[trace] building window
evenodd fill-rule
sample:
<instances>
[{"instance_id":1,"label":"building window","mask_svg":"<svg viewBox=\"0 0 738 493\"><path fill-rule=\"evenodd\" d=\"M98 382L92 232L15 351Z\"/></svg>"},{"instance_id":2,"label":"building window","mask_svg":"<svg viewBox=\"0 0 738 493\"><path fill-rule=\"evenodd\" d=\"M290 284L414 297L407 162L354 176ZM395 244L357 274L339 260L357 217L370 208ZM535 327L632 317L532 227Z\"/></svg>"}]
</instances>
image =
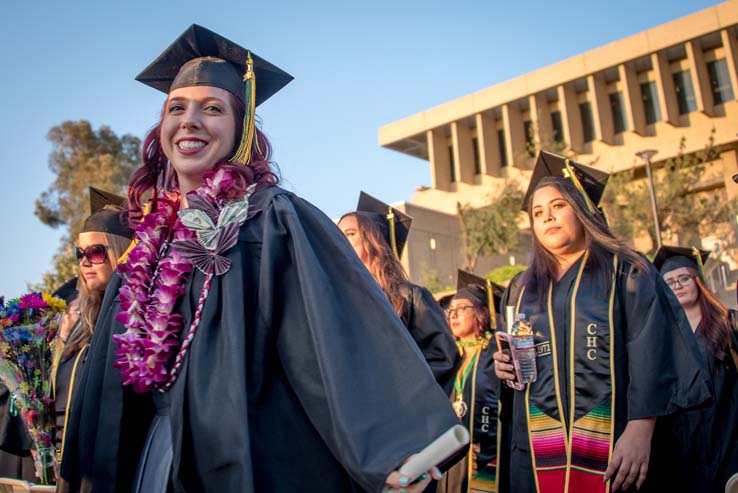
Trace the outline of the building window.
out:
<instances>
[{"instance_id":1,"label":"building window","mask_svg":"<svg viewBox=\"0 0 738 493\"><path fill-rule=\"evenodd\" d=\"M579 104L580 116L582 125L584 141L586 143L593 141L595 138L595 134L593 116L592 114L591 103L588 101Z\"/></svg>"},{"instance_id":2,"label":"building window","mask_svg":"<svg viewBox=\"0 0 738 493\"><path fill-rule=\"evenodd\" d=\"M534 133L532 121L527 120L523 122L523 128L525 136L525 143L526 155L529 157L535 157L535 148Z\"/></svg>"},{"instance_id":3,"label":"building window","mask_svg":"<svg viewBox=\"0 0 738 493\"><path fill-rule=\"evenodd\" d=\"M475 175L481 175L481 165L479 149L479 145L477 137L473 137L472 142L473 149L474 167Z\"/></svg>"},{"instance_id":4,"label":"building window","mask_svg":"<svg viewBox=\"0 0 738 493\"><path fill-rule=\"evenodd\" d=\"M449 153L450 178L450 182L453 183L457 180L455 168L455 161L454 157L453 146L449 145L448 147Z\"/></svg>"},{"instance_id":5,"label":"building window","mask_svg":"<svg viewBox=\"0 0 738 493\"><path fill-rule=\"evenodd\" d=\"M506 148L505 135L504 129L498 129L497 133L499 154L501 166L502 167L508 166L508 160Z\"/></svg>"},{"instance_id":6,"label":"building window","mask_svg":"<svg viewBox=\"0 0 738 493\"><path fill-rule=\"evenodd\" d=\"M624 110L624 101L622 91L618 91L609 94L609 99L614 127L614 131L616 134L621 133L628 129L627 121Z\"/></svg>"},{"instance_id":7,"label":"building window","mask_svg":"<svg viewBox=\"0 0 738 493\"><path fill-rule=\"evenodd\" d=\"M679 114L683 115L697 110L695 95L689 70L685 70L673 73L673 78L678 104Z\"/></svg>"},{"instance_id":8,"label":"building window","mask_svg":"<svg viewBox=\"0 0 738 493\"><path fill-rule=\"evenodd\" d=\"M560 143L564 141L563 128L562 118L560 111L554 111L550 113L551 119L552 129L553 135L552 135L554 143Z\"/></svg>"},{"instance_id":9,"label":"building window","mask_svg":"<svg viewBox=\"0 0 738 493\"><path fill-rule=\"evenodd\" d=\"M730 80L726 59L722 58L707 63L707 67L713 98L713 103L716 105L724 103L733 99L734 95Z\"/></svg>"},{"instance_id":10,"label":"building window","mask_svg":"<svg viewBox=\"0 0 738 493\"><path fill-rule=\"evenodd\" d=\"M653 80L645 83L640 84L641 93L643 102L646 121L649 125L661 120L662 119L656 84Z\"/></svg>"}]
</instances>

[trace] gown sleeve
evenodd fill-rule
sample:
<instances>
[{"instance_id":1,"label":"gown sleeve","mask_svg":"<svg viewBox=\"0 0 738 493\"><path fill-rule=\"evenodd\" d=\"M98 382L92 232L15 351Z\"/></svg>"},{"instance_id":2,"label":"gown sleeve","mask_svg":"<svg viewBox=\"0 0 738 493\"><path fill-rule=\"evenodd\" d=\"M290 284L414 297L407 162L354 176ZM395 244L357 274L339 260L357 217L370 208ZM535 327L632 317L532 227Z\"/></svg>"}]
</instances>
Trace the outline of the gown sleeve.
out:
<instances>
[{"instance_id":1,"label":"gown sleeve","mask_svg":"<svg viewBox=\"0 0 738 493\"><path fill-rule=\"evenodd\" d=\"M629 380L627 393L628 420L662 416L698 407L710 401L712 397L712 391L707 372L690 325L682 308L653 265L649 263L647 272L642 272L627 264L622 265L620 274L619 293L625 324L625 333Z\"/></svg>"},{"instance_id":2,"label":"gown sleeve","mask_svg":"<svg viewBox=\"0 0 738 493\"><path fill-rule=\"evenodd\" d=\"M140 452L154 411L149 394L136 394L129 387L122 387L120 371L111 367L115 357L112 335L124 332L124 327L113 319L120 310L118 300L118 291L121 285L121 279L116 270L108 283L82 372L71 400L68 422L60 475L68 484L69 491L88 491L93 490L97 493L109 493L130 491Z\"/></svg>"},{"instance_id":3,"label":"gown sleeve","mask_svg":"<svg viewBox=\"0 0 738 493\"><path fill-rule=\"evenodd\" d=\"M406 324L411 336L419 348L438 383L450 397L453 388L453 383L457 369L461 362L460 356L441 308L427 289L419 286L411 286L407 320Z\"/></svg>"},{"instance_id":4,"label":"gown sleeve","mask_svg":"<svg viewBox=\"0 0 738 493\"><path fill-rule=\"evenodd\" d=\"M13 413L11 411L12 393L5 387L0 384L0 449L11 454L23 457L30 455L30 450L33 444L31 438L26 429L19 412Z\"/></svg>"},{"instance_id":5,"label":"gown sleeve","mask_svg":"<svg viewBox=\"0 0 738 493\"><path fill-rule=\"evenodd\" d=\"M259 308L265 323L275 331L277 351L288 380L310 420L330 450L354 480L369 492L381 492L387 475L410 455L419 451L448 429L459 423L443 390L438 386L421 353L375 281L359 261L346 240L334 224L312 205L289 194L276 195L265 211L259 297Z\"/></svg>"}]
</instances>

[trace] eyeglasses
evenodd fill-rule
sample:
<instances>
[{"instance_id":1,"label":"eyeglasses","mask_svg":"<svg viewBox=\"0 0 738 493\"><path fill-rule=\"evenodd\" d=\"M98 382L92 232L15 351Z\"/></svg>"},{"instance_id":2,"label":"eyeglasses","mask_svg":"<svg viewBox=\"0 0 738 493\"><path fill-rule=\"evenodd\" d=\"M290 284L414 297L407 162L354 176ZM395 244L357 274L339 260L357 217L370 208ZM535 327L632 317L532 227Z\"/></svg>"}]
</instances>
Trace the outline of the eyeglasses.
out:
<instances>
[{"instance_id":1,"label":"eyeglasses","mask_svg":"<svg viewBox=\"0 0 738 493\"><path fill-rule=\"evenodd\" d=\"M84 257L92 264L104 264L107 260L107 252L108 246L100 244L94 244L82 249L78 247L75 249L75 253L78 264Z\"/></svg>"},{"instance_id":2,"label":"eyeglasses","mask_svg":"<svg viewBox=\"0 0 738 493\"><path fill-rule=\"evenodd\" d=\"M666 279L665 281L667 285L671 288L675 288L677 284L681 287L687 286L694 281L694 276L692 276L687 274L683 274L675 278Z\"/></svg>"},{"instance_id":3,"label":"eyeglasses","mask_svg":"<svg viewBox=\"0 0 738 493\"><path fill-rule=\"evenodd\" d=\"M470 309L475 308L471 305L462 305L464 306L459 306L453 309L446 309L445 312L447 318L450 319L454 317L455 316L461 316L468 309Z\"/></svg>"}]
</instances>

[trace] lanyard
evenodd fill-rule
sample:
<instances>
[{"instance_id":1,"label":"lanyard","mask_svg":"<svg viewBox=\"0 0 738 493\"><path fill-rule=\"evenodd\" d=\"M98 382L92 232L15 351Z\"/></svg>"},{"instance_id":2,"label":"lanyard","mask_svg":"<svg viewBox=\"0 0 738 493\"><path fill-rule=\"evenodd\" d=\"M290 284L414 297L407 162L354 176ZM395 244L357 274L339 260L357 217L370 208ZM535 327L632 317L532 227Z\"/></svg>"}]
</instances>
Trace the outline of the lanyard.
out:
<instances>
[{"instance_id":1,"label":"lanyard","mask_svg":"<svg viewBox=\"0 0 738 493\"><path fill-rule=\"evenodd\" d=\"M468 378L470 372L473 367L476 360L481 352L481 348L476 350L464 369L458 373L456 379L454 383L454 388L460 399L463 394L463 391Z\"/></svg>"}]
</instances>

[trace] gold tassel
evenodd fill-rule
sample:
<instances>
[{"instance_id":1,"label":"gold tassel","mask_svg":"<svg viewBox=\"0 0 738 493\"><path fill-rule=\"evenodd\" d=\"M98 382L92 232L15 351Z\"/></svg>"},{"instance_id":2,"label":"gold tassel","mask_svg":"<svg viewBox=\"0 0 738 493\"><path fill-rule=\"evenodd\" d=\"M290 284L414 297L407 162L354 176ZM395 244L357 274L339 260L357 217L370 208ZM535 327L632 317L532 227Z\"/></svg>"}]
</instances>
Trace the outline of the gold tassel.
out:
<instances>
[{"instance_id":1,"label":"gold tassel","mask_svg":"<svg viewBox=\"0 0 738 493\"><path fill-rule=\"evenodd\" d=\"M135 236L127 248L121 256L117 259L117 264L121 264L126 262L130 253L139 243ZM151 202L147 202L143 207L142 212L142 216L141 221L143 221L143 218L151 212Z\"/></svg>"},{"instance_id":2,"label":"gold tassel","mask_svg":"<svg viewBox=\"0 0 738 493\"><path fill-rule=\"evenodd\" d=\"M388 213L386 217L388 221L389 227L389 234L391 247L394 254L399 261L400 257L398 251L396 237L395 215L391 206L388 209Z\"/></svg>"},{"instance_id":3,"label":"gold tassel","mask_svg":"<svg viewBox=\"0 0 738 493\"><path fill-rule=\"evenodd\" d=\"M704 265L702 261L702 258L700 252L697 248L693 246L692 249L692 253L695 258L697 265L699 274L702 280L705 281Z\"/></svg>"},{"instance_id":4,"label":"gold tassel","mask_svg":"<svg viewBox=\"0 0 738 493\"><path fill-rule=\"evenodd\" d=\"M495 332L497 328L497 321L495 305L494 300L494 293L492 284L490 280L486 280L486 285L487 295L488 309L490 313L490 326L491 332Z\"/></svg>"},{"instance_id":5,"label":"gold tassel","mask_svg":"<svg viewBox=\"0 0 738 493\"><path fill-rule=\"evenodd\" d=\"M569 178L572 182L577 190L581 193L586 203L589 210L592 214L596 214L597 210L590 198L586 192L578 178L571 167L569 159L565 159L565 168L563 173L565 178Z\"/></svg>"},{"instance_id":6,"label":"gold tassel","mask_svg":"<svg viewBox=\"0 0 738 493\"><path fill-rule=\"evenodd\" d=\"M255 132L255 113L256 83L252 57L248 51L247 66L246 72L242 78L245 83L245 94L246 92L245 104L246 108L243 121L243 130L239 146L232 158L228 161L232 163L239 163L248 165L250 161L252 144L253 144Z\"/></svg>"}]
</instances>

